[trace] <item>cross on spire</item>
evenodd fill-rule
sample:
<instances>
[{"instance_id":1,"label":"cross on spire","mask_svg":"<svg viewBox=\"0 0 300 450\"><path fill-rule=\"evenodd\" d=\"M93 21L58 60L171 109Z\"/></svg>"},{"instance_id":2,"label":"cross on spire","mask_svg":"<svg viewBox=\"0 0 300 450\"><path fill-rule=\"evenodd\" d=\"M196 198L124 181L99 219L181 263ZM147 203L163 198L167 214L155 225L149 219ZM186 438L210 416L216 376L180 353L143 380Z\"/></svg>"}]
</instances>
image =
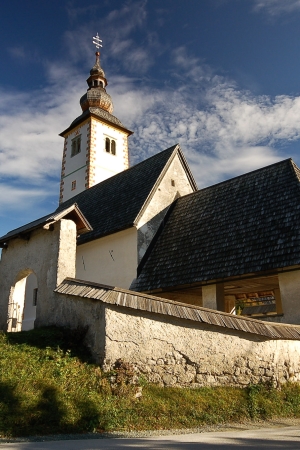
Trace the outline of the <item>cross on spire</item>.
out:
<instances>
[{"instance_id":1,"label":"cross on spire","mask_svg":"<svg viewBox=\"0 0 300 450\"><path fill-rule=\"evenodd\" d=\"M93 44L95 44L97 51L101 46L102 48L102 41L99 36L98 33L98 31L96 37L93 37Z\"/></svg>"}]
</instances>

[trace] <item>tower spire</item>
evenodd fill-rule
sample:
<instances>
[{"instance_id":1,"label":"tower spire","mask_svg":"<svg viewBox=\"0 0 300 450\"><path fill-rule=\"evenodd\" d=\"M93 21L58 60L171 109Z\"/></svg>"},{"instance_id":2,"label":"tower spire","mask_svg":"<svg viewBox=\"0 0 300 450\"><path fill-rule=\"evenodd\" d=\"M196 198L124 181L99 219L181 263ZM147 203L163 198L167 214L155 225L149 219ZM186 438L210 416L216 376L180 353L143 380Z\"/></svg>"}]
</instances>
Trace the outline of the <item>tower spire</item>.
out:
<instances>
[{"instance_id":1,"label":"tower spire","mask_svg":"<svg viewBox=\"0 0 300 450\"><path fill-rule=\"evenodd\" d=\"M99 107L104 110L111 114L113 111L113 104L112 100L110 96L105 89L108 83L103 69L100 64L100 52L98 50L95 54L96 58L95 63L90 71L90 75L87 80L88 88L87 92L80 100L80 104L83 112L92 107ZM102 47L102 41L99 37L97 32L96 37L93 37L93 42L96 46L96 50Z\"/></svg>"},{"instance_id":2,"label":"tower spire","mask_svg":"<svg viewBox=\"0 0 300 450\"><path fill-rule=\"evenodd\" d=\"M93 39L93 43L96 47L96 59L87 81L88 86L87 91L80 99L82 114L74 120L68 128L60 134L65 140L62 164L60 194L60 202L63 202L83 191L129 167L128 137L133 133L125 127L118 118L112 115L113 105L110 95L106 92L107 80L100 63L100 54L99 49L103 45L98 33Z\"/></svg>"}]
</instances>

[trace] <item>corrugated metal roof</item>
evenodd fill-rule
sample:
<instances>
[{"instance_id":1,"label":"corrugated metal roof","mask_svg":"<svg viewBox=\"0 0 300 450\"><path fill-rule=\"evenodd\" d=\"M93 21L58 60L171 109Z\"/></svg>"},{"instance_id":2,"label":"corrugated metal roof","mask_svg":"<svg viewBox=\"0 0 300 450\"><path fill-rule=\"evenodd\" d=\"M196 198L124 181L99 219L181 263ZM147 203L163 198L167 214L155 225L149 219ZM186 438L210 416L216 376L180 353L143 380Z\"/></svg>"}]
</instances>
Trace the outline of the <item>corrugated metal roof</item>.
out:
<instances>
[{"instance_id":1,"label":"corrugated metal roof","mask_svg":"<svg viewBox=\"0 0 300 450\"><path fill-rule=\"evenodd\" d=\"M153 296L123 289L75 279L67 278L55 289L57 293L92 299L101 301L105 303L124 307L140 311L145 311L207 324L219 327L241 331L266 337L272 339L300 340L300 326L283 324L276 324L239 316L235 316L227 313L203 308Z\"/></svg>"}]
</instances>

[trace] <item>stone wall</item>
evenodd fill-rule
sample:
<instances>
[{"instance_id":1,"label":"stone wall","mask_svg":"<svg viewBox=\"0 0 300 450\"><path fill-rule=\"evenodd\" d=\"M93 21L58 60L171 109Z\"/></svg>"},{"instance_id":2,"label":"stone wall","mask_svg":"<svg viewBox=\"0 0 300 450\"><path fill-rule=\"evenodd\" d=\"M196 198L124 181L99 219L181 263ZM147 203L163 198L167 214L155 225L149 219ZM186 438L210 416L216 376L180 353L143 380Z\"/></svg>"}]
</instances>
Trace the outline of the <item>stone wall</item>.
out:
<instances>
[{"instance_id":1,"label":"stone wall","mask_svg":"<svg viewBox=\"0 0 300 450\"><path fill-rule=\"evenodd\" d=\"M300 381L300 341L269 340L257 335L235 331L224 328L191 322L152 314L127 314L119 308L106 308L106 358L103 365L107 369L111 368L115 361L120 358L135 365L140 373L144 375L150 381L165 385L175 385L195 387L223 385L241 386L268 382L275 386L279 386L287 381Z\"/></svg>"},{"instance_id":2,"label":"stone wall","mask_svg":"<svg viewBox=\"0 0 300 450\"><path fill-rule=\"evenodd\" d=\"M172 317L138 311L120 306L119 307L88 299L57 294L55 314L52 318L52 324L74 327L88 325L87 342L96 360L106 370L112 369L117 360L121 359L134 365L137 371L151 382L169 386L185 386L194 387L223 385L242 386L264 382L279 386L288 381L300 381L300 341L272 340L256 335Z\"/></svg>"},{"instance_id":3,"label":"stone wall","mask_svg":"<svg viewBox=\"0 0 300 450\"><path fill-rule=\"evenodd\" d=\"M83 298L75 296L70 296L54 293L53 302L53 313L48 319L48 325L51 325L73 329L81 328L82 329L87 328L87 333L85 339L85 344L90 350L93 357L97 363L102 364L104 359L106 342L105 337L105 309L106 305L100 301L92 300L87 298Z\"/></svg>"},{"instance_id":4,"label":"stone wall","mask_svg":"<svg viewBox=\"0 0 300 450\"><path fill-rule=\"evenodd\" d=\"M25 291L20 294L20 299L14 299L14 291L17 283L24 280L24 289L26 279L30 274L34 273L37 279L38 293L38 298L36 314L36 326L47 325L48 318L53 314L53 304L52 299L54 295L53 290L66 276L75 277L76 227L74 221L63 219L53 225L50 229L40 228L31 232L27 239L16 238L9 241L8 248L3 249L0 265L0 329L6 331L8 323L7 323L9 308L7 307L16 301L20 303L20 309L24 308L24 299ZM23 309L19 313L22 316Z\"/></svg>"}]
</instances>

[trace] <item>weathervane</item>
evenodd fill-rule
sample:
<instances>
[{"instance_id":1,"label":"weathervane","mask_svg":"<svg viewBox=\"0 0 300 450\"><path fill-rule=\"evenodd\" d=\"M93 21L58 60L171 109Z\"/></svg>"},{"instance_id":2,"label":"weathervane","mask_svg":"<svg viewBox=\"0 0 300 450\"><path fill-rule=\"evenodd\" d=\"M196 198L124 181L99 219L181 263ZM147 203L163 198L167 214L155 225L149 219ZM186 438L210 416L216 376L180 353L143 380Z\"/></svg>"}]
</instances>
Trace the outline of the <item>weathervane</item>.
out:
<instances>
[{"instance_id":1,"label":"weathervane","mask_svg":"<svg viewBox=\"0 0 300 450\"><path fill-rule=\"evenodd\" d=\"M96 37L93 37L93 44L95 44L97 50L98 49L101 47L102 47L102 41L99 36L98 33L98 31Z\"/></svg>"}]
</instances>

